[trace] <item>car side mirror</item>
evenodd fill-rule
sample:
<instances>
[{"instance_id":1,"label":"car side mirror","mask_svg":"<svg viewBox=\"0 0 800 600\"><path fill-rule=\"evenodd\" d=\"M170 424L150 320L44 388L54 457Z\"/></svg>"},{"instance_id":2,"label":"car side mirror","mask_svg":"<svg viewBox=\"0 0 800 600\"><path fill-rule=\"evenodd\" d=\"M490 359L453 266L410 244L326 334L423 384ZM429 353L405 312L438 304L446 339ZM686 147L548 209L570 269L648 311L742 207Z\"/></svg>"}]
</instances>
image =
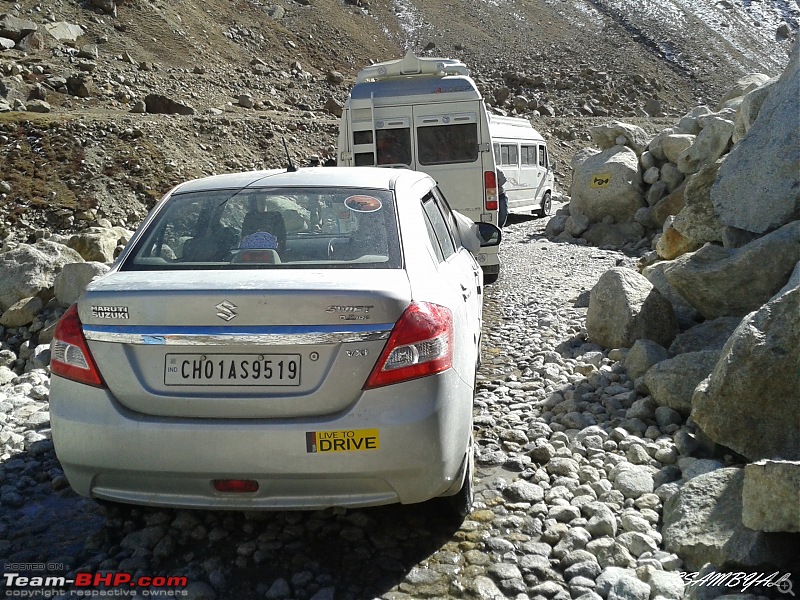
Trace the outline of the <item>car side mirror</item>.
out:
<instances>
[{"instance_id":1,"label":"car side mirror","mask_svg":"<svg viewBox=\"0 0 800 600\"><path fill-rule=\"evenodd\" d=\"M480 239L480 245L482 248L496 246L500 244L502 239L502 232L497 226L492 223L480 222L476 224L478 228L478 235Z\"/></svg>"},{"instance_id":2,"label":"car side mirror","mask_svg":"<svg viewBox=\"0 0 800 600\"><path fill-rule=\"evenodd\" d=\"M549 168L551 171L555 171L557 167L557 161L552 161L550 164Z\"/></svg>"}]
</instances>

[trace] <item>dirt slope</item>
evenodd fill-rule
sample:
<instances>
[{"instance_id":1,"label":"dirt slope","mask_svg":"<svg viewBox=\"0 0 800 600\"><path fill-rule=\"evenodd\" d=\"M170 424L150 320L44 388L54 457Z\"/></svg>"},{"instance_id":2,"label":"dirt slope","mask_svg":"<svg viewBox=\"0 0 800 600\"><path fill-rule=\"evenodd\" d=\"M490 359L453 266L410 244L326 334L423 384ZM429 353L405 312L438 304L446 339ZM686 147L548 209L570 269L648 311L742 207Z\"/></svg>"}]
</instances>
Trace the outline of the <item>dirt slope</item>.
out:
<instances>
[{"instance_id":1,"label":"dirt slope","mask_svg":"<svg viewBox=\"0 0 800 600\"><path fill-rule=\"evenodd\" d=\"M0 238L31 239L37 230L82 228L100 216L133 227L156 199L181 179L234 170L280 166L285 163L284 138L297 161L335 149L336 118L324 108L329 101L343 102L358 70L370 62L398 58L409 48L420 54L456 57L467 63L488 100L509 112L512 97L525 96L531 108L521 113L552 139L552 154L561 162L558 184L569 184L568 162L573 152L589 143L586 128L597 120L633 119L656 131L699 103L714 103L742 74L759 70L778 75L791 42L775 33L776 23L783 23L793 37L800 9L785 0L690 2L691 14L679 0L627 4L624 0L366 0L207 0L201 3L182 0L118 0L116 17L94 7L101 0L1 1L0 15L10 13L38 24L60 21L81 25L85 32L76 42L58 42L43 33L39 48L0 50L0 100L14 106L40 96L51 106L47 114L17 111L0 114L0 157L5 191L0 189ZM130 108L153 92L194 107L194 116L134 114ZM77 76L86 83L87 93L77 95L65 85ZM663 117L652 121L643 108L656 101ZM551 111L555 116L536 116L533 106ZM246 93L254 106L246 109L238 99ZM746 31L759 18L760 28Z\"/></svg>"}]
</instances>

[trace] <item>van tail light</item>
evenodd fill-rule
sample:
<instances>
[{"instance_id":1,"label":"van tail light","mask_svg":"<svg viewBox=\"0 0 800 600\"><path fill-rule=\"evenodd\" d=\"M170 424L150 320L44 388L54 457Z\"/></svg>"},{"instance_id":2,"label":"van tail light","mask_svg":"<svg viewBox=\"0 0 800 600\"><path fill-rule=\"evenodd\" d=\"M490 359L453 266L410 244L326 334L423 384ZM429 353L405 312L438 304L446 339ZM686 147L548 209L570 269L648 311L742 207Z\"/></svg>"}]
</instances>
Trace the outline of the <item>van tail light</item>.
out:
<instances>
[{"instance_id":1,"label":"van tail light","mask_svg":"<svg viewBox=\"0 0 800 600\"><path fill-rule=\"evenodd\" d=\"M497 179L495 171L485 171L484 174L485 202L485 209L488 211L498 210L499 207L498 202L498 198Z\"/></svg>"},{"instance_id":2,"label":"van tail light","mask_svg":"<svg viewBox=\"0 0 800 600\"><path fill-rule=\"evenodd\" d=\"M96 387L104 387L105 385L89 349L82 331L82 324L78 315L77 305L73 304L63 315L56 326L51 346L51 372L65 378Z\"/></svg>"},{"instance_id":3,"label":"van tail light","mask_svg":"<svg viewBox=\"0 0 800 600\"><path fill-rule=\"evenodd\" d=\"M394 326L386 345L363 388L370 389L426 376L444 371L452 367L453 351L453 316L451 311L443 306L424 302L412 302Z\"/></svg>"}]
</instances>

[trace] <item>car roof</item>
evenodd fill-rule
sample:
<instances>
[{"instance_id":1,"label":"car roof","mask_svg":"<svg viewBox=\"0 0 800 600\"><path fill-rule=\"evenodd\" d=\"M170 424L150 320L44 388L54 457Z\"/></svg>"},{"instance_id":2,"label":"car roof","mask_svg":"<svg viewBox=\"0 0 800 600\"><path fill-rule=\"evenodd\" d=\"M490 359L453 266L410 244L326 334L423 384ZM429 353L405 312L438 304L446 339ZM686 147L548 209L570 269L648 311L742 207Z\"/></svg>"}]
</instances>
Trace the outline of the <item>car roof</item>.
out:
<instances>
[{"instance_id":1,"label":"car roof","mask_svg":"<svg viewBox=\"0 0 800 600\"><path fill-rule=\"evenodd\" d=\"M407 169L376 167L308 167L290 171L279 169L223 174L192 180L179 185L173 190L173 194L218 189L238 189L248 187L276 186L285 187L352 187L382 189L395 189L398 179L403 178L409 183L419 179L425 179L427 175Z\"/></svg>"}]
</instances>

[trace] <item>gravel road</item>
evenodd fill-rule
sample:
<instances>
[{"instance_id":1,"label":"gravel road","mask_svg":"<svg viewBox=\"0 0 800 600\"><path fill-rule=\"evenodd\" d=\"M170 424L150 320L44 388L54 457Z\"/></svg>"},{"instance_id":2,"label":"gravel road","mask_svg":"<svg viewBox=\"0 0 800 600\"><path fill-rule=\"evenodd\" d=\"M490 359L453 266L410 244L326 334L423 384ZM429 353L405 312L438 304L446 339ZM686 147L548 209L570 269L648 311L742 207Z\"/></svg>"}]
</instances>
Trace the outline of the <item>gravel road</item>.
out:
<instances>
[{"instance_id":1,"label":"gravel road","mask_svg":"<svg viewBox=\"0 0 800 600\"><path fill-rule=\"evenodd\" d=\"M208 512L99 506L74 494L68 486L49 442L46 372L37 369L0 386L0 452L8 457L0 464L0 557L6 574L74 577L77 572L125 572L133 576L186 576L188 585L179 589L116 588L109 591L203 599L293 599L532 598L605 598L611 588L639 596L647 587L665 598L681 598L680 560L663 550L658 525L664 499L676 491L681 472L676 465L689 448L690 433L677 415L663 412L638 394L616 358L585 340L586 293L604 270L632 259L613 251L547 241L542 234L546 219L511 217L502 250L505 270L498 283L487 288L483 361L475 405L477 504L463 524L446 520L436 505L380 507L375 509L269 513ZM0 584L0 596L16 593L7 575ZM68 590L51 597L73 597Z\"/></svg>"}]
</instances>

